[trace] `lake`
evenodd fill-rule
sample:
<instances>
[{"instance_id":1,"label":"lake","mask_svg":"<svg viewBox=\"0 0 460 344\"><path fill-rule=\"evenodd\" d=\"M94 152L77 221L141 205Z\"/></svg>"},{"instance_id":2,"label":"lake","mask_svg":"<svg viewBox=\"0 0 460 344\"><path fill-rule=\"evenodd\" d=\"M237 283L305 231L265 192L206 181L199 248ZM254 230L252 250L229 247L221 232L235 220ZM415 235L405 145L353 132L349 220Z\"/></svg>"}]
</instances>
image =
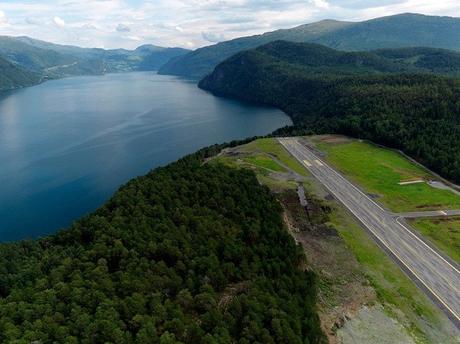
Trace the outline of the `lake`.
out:
<instances>
[{"instance_id":1,"label":"lake","mask_svg":"<svg viewBox=\"0 0 460 344\"><path fill-rule=\"evenodd\" d=\"M173 161L204 146L269 133L292 122L285 114L277 109L262 107L216 97L197 88L193 82L146 72L77 77L51 81L32 87L0 95L0 241L39 237L57 231L81 216L94 210L106 200L124 183L136 176L145 174L151 169Z\"/></svg>"}]
</instances>

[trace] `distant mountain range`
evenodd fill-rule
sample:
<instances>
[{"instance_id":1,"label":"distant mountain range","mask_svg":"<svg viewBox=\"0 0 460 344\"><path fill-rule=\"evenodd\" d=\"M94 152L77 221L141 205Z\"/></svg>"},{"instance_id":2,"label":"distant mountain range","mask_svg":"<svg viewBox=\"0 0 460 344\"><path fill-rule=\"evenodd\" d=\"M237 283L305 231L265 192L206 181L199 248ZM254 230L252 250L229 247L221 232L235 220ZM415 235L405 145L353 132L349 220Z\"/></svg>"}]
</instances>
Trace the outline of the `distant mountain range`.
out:
<instances>
[{"instance_id":1,"label":"distant mountain range","mask_svg":"<svg viewBox=\"0 0 460 344\"><path fill-rule=\"evenodd\" d=\"M239 52L256 48L262 45L281 40L302 43L310 42L345 51L361 51L415 47L425 47L460 51L460 18L429 16L414 14L401 14L356 23L343 21L325 20L288 29L274 31L259 35L239 38L191 51L180 48L167 48L150 45L143 45L134 50L116 49L108 50L96 48L84 48L50 43L25 37L16 37L0 36L0 57L21 70L20 82L6 81L6 73L2 78L0 90L21 87L26 84L33 84L43 80L75 75L95 75L113 72L159 70L160 74L176 75L198 80L211 73L218 64ZM455 53L442 50L423 51L421 59L417 50L405 50L373 52L372 59L380 58L380 62L390 63L382 58L393 60L405 60L407 69L411 63L414 68L424 69L423 64L429 64L428 70L442 73L457 69ZM442 58L440 70L435 71L435 62ZM404 54L412 54L412 61Z\"/></svg>"},{"instance_id":2,"label":"distant mountain range","mask_svg":"<svg viewBox=\"0 0 460 344\"><path fill-rule=\"evenodd\" d=\"M97 75L112 72L135 71L157 70L170 59L186 54L189 50L178 48L165 48L152 45L143 45L134 50L117 49L113 50L107 50L96 48L84 48L50 43L25 37L18 37L0 36L0 58L21 70L21 83L6 82L6 77L2 76L0 83L0 90L22 87L26 85L33 84L43 80L75 75Z\"/></svg>"},{"instance_id":3,"label":"distant mountain range","mask_svg":"<svg viewBox=\"0 0 460 344\"><path fill-rule=\"evenodd\" d=\"M236 53L278 40L284 40L294 42L309 42L321 44L336 49L350 51L358 51L388 48L413 47L427 47L460 50L460 18L429 16L417 14L402 14L393 16L384 17L357 23L326 20L289 29L276 31L254 36L235 39L199 49L177 58L173 59L162 67L158 73L163 74L168 74L200 79L211 72L218 64Z\"/></svg>"}]
</instances>

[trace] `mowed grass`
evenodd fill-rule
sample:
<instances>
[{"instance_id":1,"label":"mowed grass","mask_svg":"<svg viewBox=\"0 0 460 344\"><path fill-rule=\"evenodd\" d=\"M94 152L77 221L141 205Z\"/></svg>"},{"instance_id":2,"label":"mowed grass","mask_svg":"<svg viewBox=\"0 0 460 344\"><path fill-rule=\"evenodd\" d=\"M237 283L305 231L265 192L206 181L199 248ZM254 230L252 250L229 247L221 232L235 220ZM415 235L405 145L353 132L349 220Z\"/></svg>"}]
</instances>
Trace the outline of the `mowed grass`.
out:
<instances>
[{"instance_id":1,"label":"mowed grass","mask_svg":"<svg viewBox=\"0 0 460 344\"><path fill-rule=\"evenodd\" d=\"M395 151L378 147L368 143L358 141L336 144L331 144L320 140L317 144L318 148L327 153L326 160L334 166L351 180L359 185L369 193L377 195L378 201L394 212L401 212L446 209L460 209L460 197L449 190L436 189L425 183L421 183L405 185L399 185L400 182L423 179L427 181L435 178L426 171Z\"/></svg>"},{"instance_id":2,"label":"mowed grass","mask_svg":"<svg viewBox=\"0 0 460 344\"><path fill-rule=\"evenodd\" d=\"M271 157L263 155L258 155L254 156L250 156L244 159L246 161L249 163L262 168L277 172L287 172L287 170L271 158Z\"/></svg>"},{"instance_id":3,"label":"mowed grass","mask_svg":"<svg viewBox=\"0 0 460 344\"><path fill-rule=\"evenodd\" d=\"M296 181L270 176L272 172L286 173L290 169L304 176L308 173L283 147L276 139L259 139L238 147L237 151L230 154L224 154L213 158L211 163L221 163L234 168L249 168L255 172L259 181L274 190L281 191L291 189L296 189L297 185Z\"/></svg>"},{"instance_id":4,"label":"mowed grass","mask_svg":"<svg viewBox=\"0 0 460 344\"><path fill-rule=\"evenodd\" d=\"M259 139L248 144L246 148L252 149L259 150L272 155L276 157L280 161L288 167L299 174L304 176L308 175L308 171L293 157L286 150L276 139L272 138L266 138L262 139Z\"/></svg>"},{"instance_id":5,"label":"mowed grass","mask_svg":"<svg viewBox=\"0 0 460 344\"><path fill-rule=\"evenodd\" d=\"M453 217L449 218L421 219L412 220L410 224L426 237L430 239L439 249L443 251L454 260L460 263L460 217Z\"/></svg>"}]
</instances>

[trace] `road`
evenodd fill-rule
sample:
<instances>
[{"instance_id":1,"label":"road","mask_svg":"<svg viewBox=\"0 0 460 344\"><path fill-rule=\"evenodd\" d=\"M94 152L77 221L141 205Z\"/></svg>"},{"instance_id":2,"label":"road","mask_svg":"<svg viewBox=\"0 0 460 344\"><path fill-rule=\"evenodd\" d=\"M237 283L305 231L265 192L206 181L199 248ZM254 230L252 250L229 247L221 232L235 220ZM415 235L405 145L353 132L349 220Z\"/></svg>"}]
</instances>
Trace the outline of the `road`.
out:
<instances>
[{"instance_id":1,"label":"road","mask_svg":"<svg viewBox=\"0 0 460 344\"><path fill-rule=\"evenodd\" d=\"M278 141L317 179L342 203L347 207L372 235L377 242L391 255L402 268L446 313L456 326L460 329L460 271L417 236L405 225L398 221L394 214L384 209L332 168L311 150L303 145L295 138L282 138Z\"/></svg>"}]
</instances>

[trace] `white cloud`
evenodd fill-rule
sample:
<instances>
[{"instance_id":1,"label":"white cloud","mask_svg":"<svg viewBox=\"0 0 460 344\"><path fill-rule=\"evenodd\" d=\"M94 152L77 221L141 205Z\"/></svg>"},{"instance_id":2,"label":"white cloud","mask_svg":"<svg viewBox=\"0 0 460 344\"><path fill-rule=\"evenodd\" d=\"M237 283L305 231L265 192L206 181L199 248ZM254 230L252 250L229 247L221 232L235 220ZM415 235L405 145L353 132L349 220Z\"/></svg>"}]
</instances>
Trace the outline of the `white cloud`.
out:
<instances>
[{"instance_id":1,"label":"white cloud","mask_svg":"<svg viewBox=\"0 0 460 344\"><path fill-rule=\"evenodd\" d=\"M42 25L44 24L42 20L35 18L31 17L27 17L25 18L25 22L26 24L35 25Z\"/></svg>"},{"instance_id":2,"label":"white cloud","mask_svg":"<svg viewBox=\"0 0 460 344\"><path fill-rule=\"evenodd\" d=\"M8 23L8 19L5 13L5 12L0 10L0 25L5 24L7 24Z\"/></svg>"},{"instance_id":3,"label":"white cloud","mask_svg":"<svg viewBox=\"0 0 460 344\"><path fill-rule=\"evenodd\" d=\"M323 0L314 0L310 1L318 8L321 9L326 10L330 8L330 4L327 1Z\"/></svg>"},{"instance_id":4,"label":"white cloud","mask_svg":"<svg viewBox=\"0 0 460 344\"><path fill-rule=\"evenodd\" d=\"M125 36L125 38L130 40L138 42L142 41L142 38L138 36Z\"/></svg>"},{"instance_id":5,"label":"white cloud","mask_svg":"<svg viewBox=\"0 0 460 344\"><path fill-rule=\"evenodd\" d=\"M130 27L124 24L120 23L119 23L116 28L116 31L121 32L129 32L131 31Z\"/></svg>"},{"instance_id":6,"label":"white cloud","mask_svg":"<svg viewBox=\"0 0 460 344\"><path fill-rule=\"evenodd\" d=\"M64 28L66 25L65 21L61 18L57 16L56 15L53 19L53 21L56 25L57 26L60 28Z\"/></svg>"},{"instance_id":7,"label":"white cloud","mask_svg":"<svg viewBox=\"0 0 460 344\"><path fill-rule=\"evenodd\" d=\"M202 32L202 36L205 40L209 42L216 43L221 42L226 40L226 38L224 34L211 32Z\"/></svg>"},{"instance_id":8,"label":"white cloud","mask_svg":"<svg viewBox=\"0 0 460 344\"><path fill-rule=\"evenodd\" d=\"M237 37L256 34L283 28L287 28L327 18L342 20L361 20L404 12L417 12L426 14L460 16L460 1L456 0L221 0L46 0L0 0L0 35L26 35L53 42L86 46L135 48L139 44L149 43L164 46L178 46L194 48ZM56 27L65 29L56 31Z\"/></svg>"}]
</instances>

